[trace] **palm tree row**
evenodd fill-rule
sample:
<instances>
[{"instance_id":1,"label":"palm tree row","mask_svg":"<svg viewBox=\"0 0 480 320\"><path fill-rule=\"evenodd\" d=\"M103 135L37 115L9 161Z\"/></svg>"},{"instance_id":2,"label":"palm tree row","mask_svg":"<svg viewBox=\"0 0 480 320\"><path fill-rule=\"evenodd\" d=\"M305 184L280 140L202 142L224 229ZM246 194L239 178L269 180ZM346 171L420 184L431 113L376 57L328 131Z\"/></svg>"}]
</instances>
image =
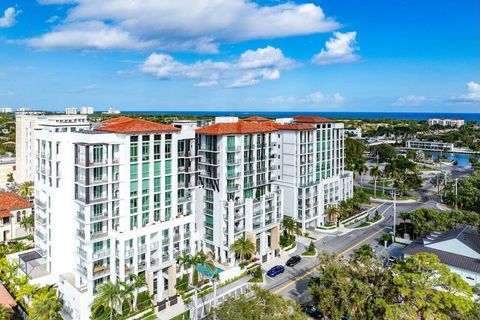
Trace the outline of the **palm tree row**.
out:
<instances>
[{"instance_id":1,"label":"palm tree row","mask_svg":"<svg viewBox=\"0 0 480 320\"><path fill-rule=\"evenodd\" d=\"M115 314L123 314L123 305L125 301L128 304L130 313L138 310L138 305L137 303L140 290L146 286L146 283L144 275L138 275L132 274L129 275L130 281L128 282L118 281L114 283L110 281L105 282L99 285L96 289L96 293L95 298L92 304L92 311L94 314L105 309L104 309L106 305L108 307L109 319L112 320Z\"/></svg>"},{"instance_id":2,"label":"palm tree row","mask_svg":"<svg viewBox=\"0 0 480 320\"><path fill-rule=\"evenodd\" d=\"M185 251L177 258L177 261L180 266L187 270L188 274L188 284L198 285L196 284L193 278L199 278L194 275L198 275L198 271L197 266L201 266L201 283L205 282L204 281L206 267L212 271L216 269L210 253L206 253L202 250L196 254L192 255Z\"/></svg>"}]
</instances>

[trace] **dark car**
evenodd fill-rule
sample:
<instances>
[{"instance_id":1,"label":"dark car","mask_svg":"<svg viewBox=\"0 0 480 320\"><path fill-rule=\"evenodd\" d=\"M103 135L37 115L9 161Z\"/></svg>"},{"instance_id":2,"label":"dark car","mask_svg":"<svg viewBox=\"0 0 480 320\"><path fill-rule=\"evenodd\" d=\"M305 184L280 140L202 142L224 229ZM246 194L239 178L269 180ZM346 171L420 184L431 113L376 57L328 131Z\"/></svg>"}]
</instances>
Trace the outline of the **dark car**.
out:
<instances>
[{"instance_id":1,"label":"dark car","mask_svg":"<svg viewBox=\"0 0 480 320\"><path fill-rule=\"evenodd\" d=\"M322 319L322 314L319 309L311 305L303 305L301 308L303 312L307 314L309 316L314 319Z\"/></svg>"},{"instance_id":2,"label":"dark car","mask_svg":"<svg viewBox=\"0 0 480 320\"><path fill-rule=\"evenodd\" d=\"M279 274L283 273L285 269L284 266L278 265L273 267L267 272L267 275L270 277L274 277Z\"/></svg>"},{"instance_id":3,"label":"dark car","mask_svg":"<svg viewBox=\"0 0 480 320\"><path fill-rule=\"evenodd\" d=\"M293 267L301 261L301 257L299 255L295 255L297 256L294 256L287 260L286 265L286 266L291 267Z\"/></svg>"}]
</instances>

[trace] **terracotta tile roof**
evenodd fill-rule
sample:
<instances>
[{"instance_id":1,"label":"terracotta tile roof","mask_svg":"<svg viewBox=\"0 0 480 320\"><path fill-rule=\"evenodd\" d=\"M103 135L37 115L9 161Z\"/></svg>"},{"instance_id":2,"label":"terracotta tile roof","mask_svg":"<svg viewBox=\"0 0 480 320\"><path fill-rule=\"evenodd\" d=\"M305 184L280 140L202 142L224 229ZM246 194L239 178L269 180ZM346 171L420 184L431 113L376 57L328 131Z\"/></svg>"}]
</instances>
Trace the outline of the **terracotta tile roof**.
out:
<instances>
[{"instance_id":1,"label":"terracotta tile roof","mask_svg":"<svg viewBox=\"0 0 480 320\"><path fill-rule=\"evenodd\" d=\"M251 116L253 117L249 117L241 120L246 121L253 121L258 122L271 121L268 119L263 117L257 116Z\"/></svg>"},{"instance_id":2,"label":"terracotta tile roof","mask_svg":"<svg viewBox=\"0 0 480 320\"><path fill-rule=\"evenodd\" d=\"M272 127L278 130L301 131L304 130L315 130L316 128L315 126L306 124L282 124L274 122L266 122L262 124L273 126Z\"/></svg>"},{"instance_id":3,"label":"terracotta tile roof","mask_svg":"<svg viewBox=\"0 0 480 320\"><path fill-rule=\"evenodd\" d=\"M2 305L6 307L11 313L12 311L12 310L17 304L16 302L10 294L6 289L2 283L0 283L0 305Z\"/></svg>"},{"instance_id":4,"label":"terracotta tile roof","mask_svg":"<svg viewBox=\"0 0 480 320\"><path fill-rule=\"evenodd\" d=\"M172 125L167 125L145 120L141 119L125 117L122 116L103 121L100 127L95 128L96 131L101 131L115 133L144 133L165 132L169 132L180 131L180 129L175 127Z\"/></svg>"},{"instance_id":5,"label":"terracotta tile roof","mask_svg":"<svg viewBox=\"0 0 480 320\"><path fill-rule=\"evenodd\" d=\"M2 218L11 217L12 215L10 211L8 210L0 210L0 218Z\"/></svg>"},{"instance_id":6,"label":"terracotta tile roof","mask_svg":"<svg viewBox=\"0 0 480 320\"><path fill-rule=\"evenodd\" d=\"M0 211L4 211L8 210L8 211L21 209L30 208L31 207L31 203L19 195L13 192L0 192Z\"/></svg>"},{"instance_id":7,"label":"terracotta tile roof","mask_svg":"<svg viewBox=\"0 0 480 320\"><path fill-rule=\"evenodd\" d=\"M200 128L195 130L197 134L216 135L239 134L267 133L276 131L278 130L270 125L267 125L263 123L259 123L248 121L237 121L239 122L225 123L218 123Z\"/></svg>"},{"instance_id":8,"label":"terracotta tile roof","mask_svg":"<svg viewBox=\"0 0 480 320\"><path fill-rule=\"evenodd\" d=\"M327 123L336 122L333 120L317 116L294 116L293 119L295 122L300 123Z\"/></svg>"}]
</instances>

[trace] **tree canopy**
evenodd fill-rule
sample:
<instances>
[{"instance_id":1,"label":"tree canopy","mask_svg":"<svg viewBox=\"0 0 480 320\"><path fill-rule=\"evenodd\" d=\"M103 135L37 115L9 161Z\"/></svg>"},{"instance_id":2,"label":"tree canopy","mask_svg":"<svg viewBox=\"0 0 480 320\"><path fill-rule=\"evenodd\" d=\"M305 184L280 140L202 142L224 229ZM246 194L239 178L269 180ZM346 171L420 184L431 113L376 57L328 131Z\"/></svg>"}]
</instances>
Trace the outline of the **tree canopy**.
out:
<instances>
[{"instance_id":1,"label":"tree canopy","mask_svg":"<svg viewBox=\"0 0 480 320\"><path fill-rule=\"evenodd\" d=\"M449 268L441 263L436 255L425 253L406 258L404 262L397 263L391 268L384 267L380 260L373 255L370 259L367 254L360 259L347 260L324 253L320 260L320 276L311 279L308 285L314 304L322 313L326 317L333 320L350 317L355 319L470 319L477 311L478 307L472 300L472 288L456 274L451 272Z\"/></svg>"},{"instance_id":2,"label":"tree canopy","mask_svg":"<svg viewBox=\"0 0 480 320\"><path fill-rule=\"evenodd\" d=\"M285 319L298 320L307 320L308 318L306 314L302 313L298 305L293 300L286 300L282 297L260 287L254 286L253 288L254 298L250 299L244 294L238 297L230 297L215 309L212 310L208 319L227 320L235 319L250 320L281 320Z\"/></svg>"}]
</instances>

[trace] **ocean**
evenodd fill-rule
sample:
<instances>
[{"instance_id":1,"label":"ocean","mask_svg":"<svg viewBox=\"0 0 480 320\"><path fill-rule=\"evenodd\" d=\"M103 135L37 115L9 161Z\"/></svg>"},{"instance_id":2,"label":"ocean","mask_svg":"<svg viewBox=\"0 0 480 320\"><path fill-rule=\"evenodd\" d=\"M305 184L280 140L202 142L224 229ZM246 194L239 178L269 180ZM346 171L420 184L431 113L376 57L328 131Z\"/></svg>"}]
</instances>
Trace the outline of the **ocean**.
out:
<instances>
[{"instance_id":1,"label":"ocean","mask_svg":"<svg viewBox=\"0 0 480 320\"><path fill-rule=\"evenodd\" d=\"M204 116L232 116L245 117L255 115L270 118L277 118L292 117L298 115L315 115L335 119L393 119L416 120L426 120L430 118L456 118L463 119L466 121L475 121L480 124L480 113L413 113L391 112L271 112L239 111L124 111L123 114L140 114L163 115L181 115Z\"/></svg>"}]
</instances>

